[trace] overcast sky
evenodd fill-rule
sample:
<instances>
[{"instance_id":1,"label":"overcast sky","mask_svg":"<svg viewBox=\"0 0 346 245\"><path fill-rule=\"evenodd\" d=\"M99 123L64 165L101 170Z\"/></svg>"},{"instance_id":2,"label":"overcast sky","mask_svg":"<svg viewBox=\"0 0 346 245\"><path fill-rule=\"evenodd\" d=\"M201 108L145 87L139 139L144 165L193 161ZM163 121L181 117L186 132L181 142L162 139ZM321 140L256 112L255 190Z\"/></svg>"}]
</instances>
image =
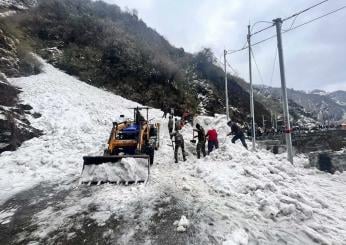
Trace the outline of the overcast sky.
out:
<instances>
[{"instance_id":1,"label":"overcast sky","mask_svg":"<svg viewBox=\"0 0 346 245\"><path fill-rule=\"evenodd\" d=\"M186 51L194 53L205 47L211 47L218 58L222 57L223 49L237 49L243 47L246 40L247 28L248 23L254 23L258 21L269 21L278 17L284 18L298 11L306 8L323 0L189 0L106 0L107 2L116 4L123 8L137 9L140 18L166 38L173 45L177 47L183 47ZM336 13L283 35L283 41L287 86L291 88L304 90L321 89L330 91L339 89L346 90L346 8ZM263 78L261 79L254 64L253 71L254 83L275 86L280 86L278 59L275 66L273 79L271 80L276 49L276 38L254 47L254 54ZM346 5L346 0L330 0L320 6L297 17L294 25L298 25L342 6ZM246 50L228 57L230 63L238 75L248 80L248 55ZM273 28L253 37L253 43L276 33ZM267 23L260 23L253 27L255 31L267 26ZM292 20L284 23L283 29L290 28Z\"/></svg>"}]
</instances>

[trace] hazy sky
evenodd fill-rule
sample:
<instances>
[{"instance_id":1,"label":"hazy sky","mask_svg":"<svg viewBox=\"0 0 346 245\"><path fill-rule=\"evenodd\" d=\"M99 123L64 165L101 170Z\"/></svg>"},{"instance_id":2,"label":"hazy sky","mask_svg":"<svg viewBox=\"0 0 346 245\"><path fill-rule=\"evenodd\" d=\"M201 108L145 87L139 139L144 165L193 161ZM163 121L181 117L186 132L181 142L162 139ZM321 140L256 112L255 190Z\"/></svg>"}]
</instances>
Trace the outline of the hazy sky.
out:
<instances>
[{"instance_id":1,"label":"hazy sky","mask_svg":"<svg viewBox=\"0 0 346 245\"><path fill-rule=\"evenodd\" d=\"M246 40L248 22L254 23L258 21L269 21L278 17L284 18L296 12L321 1L321 0L191 0L107 0L107 2L116 4L123 8L137 9L140 18L166 38L173 45L177 47L183 47L186 51L194 53L205 47L211 47L218 58L222 57L224 48L231 50L242 48ZM310 90L317 88L328 90L346 89L346 9L292 31L283 35L284 56L285 60L287 86L295 89ZM280 86L278 59L276 59L276 65L273 80L271 77L276 49L276 38L254 47L254 54L263 78L263 83L272 86ZM330 0L322 5L302 15L298 16L294 24L298 25L342 6L346 5L346 0ZM230 63L238 75L248 80L248 55L247 50L227 57ZM253 37L253 43L275 34L275 27ZM254 64L253 70L254 82L258 84L263 84ZM258 30L269 25L265 23L260 23L255 26L254 31ZM292 25L292 20L285 22L283 28L287 29Z\"/></svg>"}]
</instances>

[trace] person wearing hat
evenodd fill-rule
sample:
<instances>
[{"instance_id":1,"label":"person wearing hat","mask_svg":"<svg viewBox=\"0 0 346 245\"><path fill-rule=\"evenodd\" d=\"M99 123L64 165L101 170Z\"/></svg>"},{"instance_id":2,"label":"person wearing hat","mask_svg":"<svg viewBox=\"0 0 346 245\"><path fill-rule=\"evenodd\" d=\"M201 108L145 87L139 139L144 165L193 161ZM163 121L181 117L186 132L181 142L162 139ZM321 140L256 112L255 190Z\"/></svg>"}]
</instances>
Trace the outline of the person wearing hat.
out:
<instances>
[{"instance_id":1,"label":"person wearing hat","mask_svg":"<svg viewBox=\"0 0 346 245\"><path fill-rule=\"evenodd\" d=\"M232 143L235 144L235 143L239 138L243 146L247 149L248 149L247 145L245 141L245 136L243 132L239 126L234 122L230 121L226 124L231 128L231 132L226 135L228 136L232 134L235 136L232 139Z\"/></svg>"}]
</instances>

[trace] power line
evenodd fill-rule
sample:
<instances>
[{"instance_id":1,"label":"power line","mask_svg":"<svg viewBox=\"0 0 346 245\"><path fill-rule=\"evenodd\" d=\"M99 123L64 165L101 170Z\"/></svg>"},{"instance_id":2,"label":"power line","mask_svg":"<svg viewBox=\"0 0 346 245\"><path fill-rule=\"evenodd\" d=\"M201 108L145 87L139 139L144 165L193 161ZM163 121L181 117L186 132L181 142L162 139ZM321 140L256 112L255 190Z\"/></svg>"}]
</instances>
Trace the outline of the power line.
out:
<instances>
[{"instance_id":1,"label":"power line","mask_svg":"<svg viewBox=\"0 0 346 245\"><path fill-rule=\"evenodd\" d=\"M264 81L258 65L253 51L251 48L251 54L254 60L256 67L257 70L259 74L261 82L262 82L263 85L264 83Z\"/></svg>"},{"instance_id":2,"label":"power line","mask_svg":"<svg viewBox=\"0 0 346 245\"><path fill-rule=\"evenodd\" d=\"M339 8L325 14L310 20L294 27L290 29L283 32L284 33L288 32L292 30L294 30L308 24L313 22L330 15L340 11L346 8L346 6L343 6Z\"/></svg>"},{"instance_id":3,"label":"power line","mask_svg":"<svg viewBox=\"0 0 346 245\"><path fill-rule=\"evenodd\" d=\"M290 16L283 19L283 22L295 17L314 8L324 3L329 1L330 0L326 0L322 1L305 9L298 12Z\"/></svg>"},{"instance_id":4,"label":"power line","mask_svg":"<svg viewBox=\"0 0 346 245\"><path fill-rule=\"evenodd\" d=\"M274 61L271 74L270 85L271 86L273 82L273 79L275 70L277 55L277 50L275 47L275 54Z\"/></svg>"},{"instance_id":5,"label":"power line","mask_svg":"<svg viewBox=\"0 0 346 245\"><path fill-rule=\"evenodd\" d=\"M283 19L283 22L288 20L292 18L295 18L293 22L292 23L291 27L292 27L296 19L299 15L308 11L324 3L329 1L330 0L326 0L322 1L305 9L298 12L290 16ZM264 31L269 29L273 27L274 25L272 22L271 25L264 28L250 35L253 36ZM260 23L264 23L262 22L269 23L266 21L259 21L254 24Z\"/></svg>"},{"instance_id":6,"label":"power line","mask_svg":"<svg viewBox=\"0 0 346 245\"><path fill-rule=\"evenodd\" d=\"M289 27L291 28L287 30L283 30L282 34L283 33L286 33L299 28L303 26L311 23L325 17L340 11L346 8L346 6L343 6L339 8L325 14L310 20L299 25L293 27ZM269 37L255 43L251 44L251 46L255 46L262 43L267 41L276 37L276 33L275 35L269 36ZM231 50L227 53L232 54L248 49L248 46L235 50ZM320 4L323 3L322 1ZM329 0L325 0L327 1Z\"/></svg>"},{"instance_id":7,"label":"power line","mask_svg":"<svg viewBox=\"0 0 346 245\"><path fill-rule=\"evenodd\" d=\"M289 28L287 29L290 30L291 30L295 23L299 15L296 15L291 24Z\"/></svg>"},{"instance_id":8,"label":"power line","mask_svg":"<svg viewBox=\"0 0 346 245\"><path fill-rule=\"evenodd\" d=\"M230 65L228 61L226 61L227 66L232 70L234 74L235 74L239 73Z\"/></svg>"},{"instance_id":9,"label":"power line","mask_svg":"<svg viewBox=\"0 0 346 245\"><path fill-rule=\"evenodd\" d=\"M271 24L271 25L264 28L249 35L253 36L259 33L269 29L273 27L275 25L271 22L267 21L259 21L257 22L256 23L252 25L251 31L252 33L254 26L255 28L256 24L263 23L267 23Z\"/></svg>"}]
</instances>

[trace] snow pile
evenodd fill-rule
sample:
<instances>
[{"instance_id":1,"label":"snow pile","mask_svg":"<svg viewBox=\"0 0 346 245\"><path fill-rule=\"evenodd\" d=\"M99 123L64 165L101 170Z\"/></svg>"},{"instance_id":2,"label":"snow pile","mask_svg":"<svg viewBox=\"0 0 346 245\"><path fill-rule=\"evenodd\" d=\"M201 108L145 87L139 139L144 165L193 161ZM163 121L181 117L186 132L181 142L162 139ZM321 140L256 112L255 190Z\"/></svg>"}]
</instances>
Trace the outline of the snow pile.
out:
<instances>
[{"instance_id":1,"label":"snow pile","mask_svg":"<svg viewBox=\"0 0 346 245\"><path fill-rule=\"evenodd\" d=\"M221 244L225 245L248 245L249 243L249 238L247 232L243 229L236 229L231 235L227 236L227 240Z\"/></svg>"},{"instance_id":2,"label":"snow pile","mask_svg":"<svg viewBox=\"0 0 346 245\"><path fill-rule=\"evenodd\" d=\"M120 183L139 182L143 182L147 180L148 170L148 165L149 163L147 159L124 158L116 162L109 163L105 163L98 165L85 165L81 175L81 182L85 183L92 182L105 182Z\"/></svg>"},{"instance_id":3,"label":"snow pile","mask_svg":"<svg viewBox=\"0 0 346 245\"><path fill-rule=\"evenodd\" d=\"M102 155L112 127L112 121L121 114L131 118L133 113L128 108L139 106L139 104L94 87L80 81L73 77L68 75L45 63L41 60L43 64L43 73L34 76L8 79L11 84L22 88L23 92L19 95L20 99L31 105L35 111L41 114L40 118L29 117L32 126L43 131L43 136L24 142L16 152L5 152L0 155L0 203L15 193L43 181L49 181L78 178L81 172L84 155ZM151 110L150 118L161 116L161 112L157 110Z\"/></svg>"},{"instance_id":4,"label":"snow pile","mask_svg":"<svg viewBox=\"0 0 346 245\"><path fill-rule=\"evenodd\" d=\"M227 239L225 244L247 244L247 237L256 237L256 240L266 240L275 241L276 237L288 239L284 232L280 231L280 226L290 226L289 230L296 230L297 239L292 239L293 243L308 243L312 241L329 244L325 241L333 241L337 244L341 244L346 238L346 232L342 227L346 224L343 215L346 206L344 196L346 191L342 189L346 180L346 174L331 175L323 173L315 169L305 169L308 159L303 156L296 156L294 165L287 161L286 154L274 155L264 149L253 152L246 150L239 141L235 144L231 144L231 137L223 138L229 131L224 116L219 115L214 118L206 117L198 117L196 121L200 123L205 129L216 128L219 134L220 147L205 158L195 161L189 162L191 171L189 175L202 179L209 188L223 197L228 197L222 202L218 202L216 208L227 221L231 217L228 224L235 227L228 231L236 237ZM243 236L244 230L239 231L239 224L247 228L248 232ZM187 127L183 132L187 136L191 128ZM270 231L262 225L267 224L274 229ZM205 199L205 201L210 203L210 199Z\"/></svg>"},{"instance_id":5,"label":"snow pile","mask_svg":"<svg viewBox=\"0 0 346 245\"><path fill-rule=\"evenodd\" d=\"M174 223L175 226L177 226L176 230L179 232L185 232L188 227L190 223L188 219L183 215L180 220L176 220Z\"/></svg>"}]
</instances>

